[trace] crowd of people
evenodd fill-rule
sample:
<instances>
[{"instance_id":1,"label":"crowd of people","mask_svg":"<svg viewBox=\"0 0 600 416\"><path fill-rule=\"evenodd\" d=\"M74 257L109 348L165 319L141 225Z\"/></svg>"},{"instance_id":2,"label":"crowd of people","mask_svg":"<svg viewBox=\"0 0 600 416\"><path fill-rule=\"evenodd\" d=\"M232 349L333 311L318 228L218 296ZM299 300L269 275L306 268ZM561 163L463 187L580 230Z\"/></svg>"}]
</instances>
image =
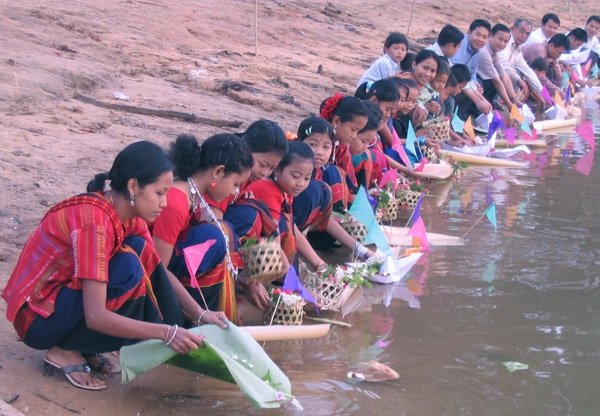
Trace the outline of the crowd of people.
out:
<instances>
[{"instance_id":1,"label":"crowd of people","mask_svg":"<svg viewBox=\"0 0 600 416\"><path fill-rule=\"evenodd\" d=\"M148 141L133 142L118 154L108 172L96 175L83 194L65 199L49 210L30 237L2 294L7 303L7 319L12 322L21 341L33 348L47 351L43 362L46 373L61 371L74 386L91 390L105 389L107 383L96 374L120 372L116 353L120 347L146 339L159 339L182 355L202 345L202 339L185 329L202 324L215 324L225 329L229 322L240 322L237 296L244 296L259 310L269 307L270 296L264 285L243 278L245 270L238 248L248 240L266 238L279 242L285 274L290 267L298 268L299 257L312 269L321 270L327 267L319 251L333 247L335 240L352 251L355 258L368 259L376 254L344 230L334 212L346 213L359 189L376 187L385 172L395 168L409 182L422 155L403 146L411 128L418 130L427 119L450 117L455 113L463 119L529 101L543 107L542 89L563 94L563 71L575 86L583 86L591 68L598 64L600 16L589 16L584 27L559 34L560 18L551 13L545 15L536 31L528 19L517 18L511 26L479 19L472 21L466 34L450 24L442 28L435 43L415 54L409 53L409 40L397 31L385 38L383 54L361 76L354 95L335 94L323 101L317 114L301 121L295 134L286 134L275 121L257 120L240 134L217 134L201 142L191 135L179 135L167 151ZM184 256L184 248L210 243L194 275L190 277ZM470 145L472 139L451 129L449 140L458 145ZM437 151L440 143L420 133L418 145Z\"/></svg>"}]
</instances>

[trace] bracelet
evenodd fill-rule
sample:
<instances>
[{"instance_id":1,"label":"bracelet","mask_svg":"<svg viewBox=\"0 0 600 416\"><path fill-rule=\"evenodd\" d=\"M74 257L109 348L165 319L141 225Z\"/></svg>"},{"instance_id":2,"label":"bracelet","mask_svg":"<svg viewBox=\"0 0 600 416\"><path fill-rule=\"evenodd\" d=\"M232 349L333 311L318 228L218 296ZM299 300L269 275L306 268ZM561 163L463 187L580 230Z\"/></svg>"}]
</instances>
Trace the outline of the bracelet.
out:
<instances>
[{"instance_id":1,"label":"bracelet","mask_svg":"<svg viewBox=\"0 0 600 416\"><path fill-rule=\"evenodd\" d=\"M178 330L178 326L176 323L174 326L175 329L173 333L167 342L165 342L166 347L167 346L170 346L173 341L174 340Z\"/></svg>"},{"instance_id":2,"label":"bracelet","mask_svg":"<svg viewBox=\"0 0 600 416\"><path fill-rule=\"evenodd\" d=\"M200 326L200 325L202 321L203 316L208 312L208 310L204 310L199 316L195 322L195 326Z\"/></svg>"},{"instance_id":3,"label":"bracelet","mask_svg":"<svg viewBox=\"0 0 600 416\"><path fill-rule=\"evenodd\" d=\"M168 325L168 326L164 340L165 345L166 344L169 338L169 336L171 329L171 325Z\"/></svg>"}]
</instances>

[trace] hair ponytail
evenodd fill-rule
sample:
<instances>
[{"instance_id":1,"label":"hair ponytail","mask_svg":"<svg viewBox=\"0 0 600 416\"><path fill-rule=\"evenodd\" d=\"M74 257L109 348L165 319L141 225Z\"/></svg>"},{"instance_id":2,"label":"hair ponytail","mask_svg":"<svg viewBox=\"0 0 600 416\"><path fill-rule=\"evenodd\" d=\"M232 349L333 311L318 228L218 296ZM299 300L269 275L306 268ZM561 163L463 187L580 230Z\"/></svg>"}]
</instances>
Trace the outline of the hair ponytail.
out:
<instances>
[{"instance_id":1,"label":"hair ponytail","mask_svg":"<svg viewBox=\"0 0 600 416\"><path fill-rule=\"evenodd\" d=\"M95 175L94 179L87 184L87 192L100 192L104 190L105 181L110 180L111 189L128 197L127 183L131 179L136 179L140 187L156 182L159 176L164 173L172 171L172 166L166 154L162 148L155 144L148 141L139 141L126 146L116 157L109 173L102 173Z\"/></svg>"},{"instance_id":2,"label":"hair ponytail","mask_svg":"<svg viewBox=\"0 0 600 416\"><path fill-rule=\"evenodd\" d=\"M355 93L355 97L362 99L369 99L375 96L379 102L396 102L400 99L398 89L394 83L394 82L389 79L382 79L377 81L364 83L359 86Z\"/></svg>"},{"instance_id":3,"label":"hair ponytail","mask_svg":"<svg viewBox=\"0 0 600 416\"><path fill-rule=\"evenodd\" d=\"M100 192L104 191L106 181L109 180L110 176L108 172L104 172L106 173L100 173L95 175L93 179L87 184L87 192Z\"/></svg>"},{"instance_id":4,"label":"hair ponytail","mask_svg":"<svg viewBox=\"0 0 600 416\"><path fill-rule=\"evenodd\" d=\"M352 120L356 117L366 117L366 110L361 100L353 96L344 96L340 93L336 93L335 95L322 102L320 108L320 116L330 122L332 122L334 116L338 116L342 122L347 122Z\"/></svg>"}]
</instances>

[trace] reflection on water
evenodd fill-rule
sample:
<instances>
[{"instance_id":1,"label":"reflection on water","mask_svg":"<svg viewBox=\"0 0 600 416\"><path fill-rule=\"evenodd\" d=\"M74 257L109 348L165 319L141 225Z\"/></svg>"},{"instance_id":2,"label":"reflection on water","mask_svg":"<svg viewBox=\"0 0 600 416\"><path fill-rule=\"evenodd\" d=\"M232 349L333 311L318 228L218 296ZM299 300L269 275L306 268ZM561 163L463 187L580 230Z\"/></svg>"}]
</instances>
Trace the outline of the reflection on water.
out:
<instances>
[{"instance_id":1,"label":"reflection on water","mask_svg":"<svg viewBox=\"0 0 600 416\"><path fill-rule=\"evenodd\" d=\"M203 378L185 393L200 388L202 399L185 396L154 396L148 400L156 405L143 414L161 414L167 407L170 414L225 414L242 409L245 414L372 415L597 415L600 381L600 218L597 211L599 174L597 159L583 162L592 165L589 177L578 163L588 152L587 146L571 132L549 137L550 147L525 156L531 166L519 170L480 168L466 170L460 180L433 186L422 213L430 231L460 236L467 231L492 201L497 205L498 231L483 220L467 235L464 247L437 247L418 262L402 286L378 286L364 292L342 318L353 325L351 329L336 327L322 340L268 343L265 348L288 375L304 412L287 405L283 410L261 411L254 409L231 387ZM353 384L345 376L357 363L374 359L392 367L401 375L399 380L376 384ZM512 361L528 364L529 369L510 373L502 363ZM589 109L584 116L592 120L598 133L598 109Z\"/></svg>"}]
</instances>

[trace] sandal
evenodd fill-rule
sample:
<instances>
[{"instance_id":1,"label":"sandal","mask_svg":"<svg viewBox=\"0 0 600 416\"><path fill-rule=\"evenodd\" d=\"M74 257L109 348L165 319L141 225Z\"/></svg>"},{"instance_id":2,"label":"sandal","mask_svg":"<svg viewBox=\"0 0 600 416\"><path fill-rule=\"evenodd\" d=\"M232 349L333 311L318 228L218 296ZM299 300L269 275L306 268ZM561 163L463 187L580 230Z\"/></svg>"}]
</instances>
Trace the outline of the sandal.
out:
<instances>
[{"instance_id":1,"label":"sandal","mask_svg":"<svg viewBox=\"0 0 600 416\"><path fill-rule=\"evenodd\" d=\"M119 364L115 363L110 360L104 355L100 353L82 353L82 355L86 360L89 366L92 370L100 373L109 374L116 374L121 372L121 368ZM112 355L116 357L113 353Z\"/></svg>"},{"instance_id":2,"label":"sandal","mask_svg":"<svg viewBox=\"0 0 600 416\"><path fill-rule=\"evenodd\" d=\"M82 384L74 379L71 375L73 373L78 373L78 372L91 374L91 370L90 366L85 364L79 364L67 366L62 367L46 358L44 358L44 375L49 376L53 375L54 371L56 370L60 371L71 384L76 387L87 390L94 390L94 391L107 389L107 384L96 386Z\"/></svg>"}]
</instances>

